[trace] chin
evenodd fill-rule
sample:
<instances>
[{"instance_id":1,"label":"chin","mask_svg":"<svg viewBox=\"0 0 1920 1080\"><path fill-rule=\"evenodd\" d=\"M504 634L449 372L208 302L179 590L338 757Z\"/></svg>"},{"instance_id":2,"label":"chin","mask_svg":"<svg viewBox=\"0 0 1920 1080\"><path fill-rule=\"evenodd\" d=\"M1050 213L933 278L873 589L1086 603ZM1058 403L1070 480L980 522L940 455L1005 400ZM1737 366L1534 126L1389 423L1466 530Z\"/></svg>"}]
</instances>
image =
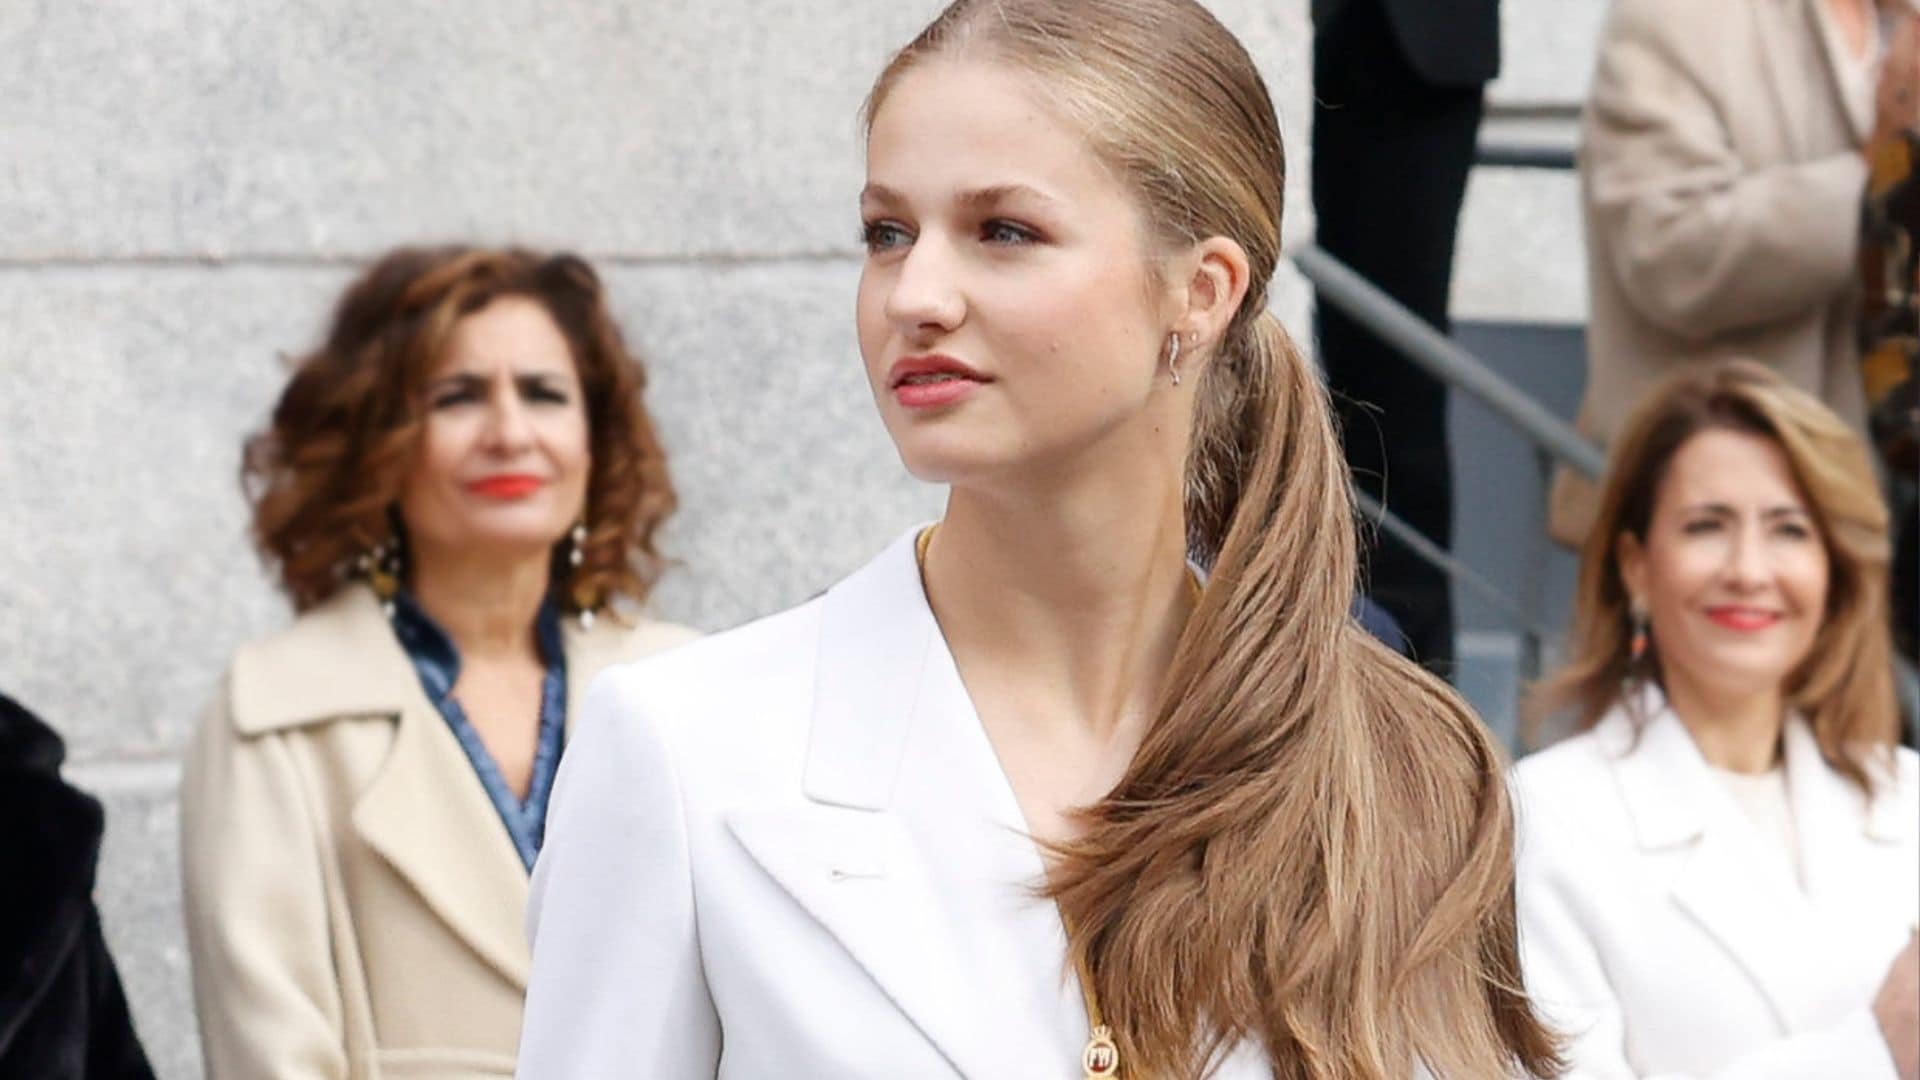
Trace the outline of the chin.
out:
<instances>
[{"instance_id":1,"label":"chin","mask_svg":"<svg viewBox=\"0 0 1920 1080\"><path fill-rule=\"evenodd\" d=\"M1771 655L1756 655L1745 650L1724 650L1702 657L1704 669L1711 673L1700 681L1732 697L1782 690L1797 662L1785 662L1782 658Z\"/></svg>"},{"instance_id":2,"label":"chin","mask_svg":"<svg viewBox=\"0 0 1920 1080\"><path fill-rule=\"evenodd\" d=\"M922 423L908 422L897 426L890 424L889 429L899 459L910 475L923 482L933 484L952 484L1008 464L982 448L979 438L971 437L952 426L936 427Z\"/></svg>"},{"instance_id":3,"label":"chin","mask_svg":"<svg viewBox=\"0 0 1920 1080\"><path fill-rule=\"evenodd\" d=\"M492 527L474 529L463 539L463 545L471 550L497 551L505 556L528 557L536 553L544 553L560 542L567 532L565 528L557 530L547 524L537 527L501 527L496 524Z\"/></svg>"}]
</instances>

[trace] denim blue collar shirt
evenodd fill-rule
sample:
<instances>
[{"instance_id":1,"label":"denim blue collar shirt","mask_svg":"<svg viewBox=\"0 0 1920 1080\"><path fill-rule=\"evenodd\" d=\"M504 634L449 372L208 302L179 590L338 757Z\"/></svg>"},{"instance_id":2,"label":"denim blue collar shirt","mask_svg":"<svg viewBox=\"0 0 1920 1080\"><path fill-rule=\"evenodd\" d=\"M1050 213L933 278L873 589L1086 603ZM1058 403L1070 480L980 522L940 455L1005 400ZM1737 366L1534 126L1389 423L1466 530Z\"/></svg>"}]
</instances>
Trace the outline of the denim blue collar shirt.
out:
<instances>
[{"instance_id":1,"label":"denim blue collar shirt","mask_svg":"<svg viewBox=\"0 0 1920 1080\"><path fill-rule=\"evenodd\" d=\"M529 873L543 843L548 802L564 742L566 699L565 664L557 606L550 600L543 604L536 618L536 640L545 668L540 707L538 739L528 793L523 801L515 795L478 732L453 694L462 667L459 653L450 637L404 589L395 599L392 624L419 677L428 698L443 716L469 758Z\"/></svg>"}]
</instances>

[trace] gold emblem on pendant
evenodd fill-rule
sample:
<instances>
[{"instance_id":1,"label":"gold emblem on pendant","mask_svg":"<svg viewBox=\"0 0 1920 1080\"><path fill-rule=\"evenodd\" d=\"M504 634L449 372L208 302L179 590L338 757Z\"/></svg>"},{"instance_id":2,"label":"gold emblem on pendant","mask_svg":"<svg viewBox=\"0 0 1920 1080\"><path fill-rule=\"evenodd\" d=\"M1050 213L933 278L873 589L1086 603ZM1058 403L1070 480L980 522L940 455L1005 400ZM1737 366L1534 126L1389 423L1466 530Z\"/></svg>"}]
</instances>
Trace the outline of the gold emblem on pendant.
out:
<instances>
[{"instance_id":1,"label":"gold emblem on pendant","mask_svg":"<svg viewBox=\"0 0 1920 1080\"><path fill-rule=\"evenodd\" d=\"M1106 1026L1102 1025L1095 1028L1083 1052L1083 1066L1086 1080L1113 1080L1119 1076L1120 1057L1118 1048Z\"/></svg>"}]
</instances>

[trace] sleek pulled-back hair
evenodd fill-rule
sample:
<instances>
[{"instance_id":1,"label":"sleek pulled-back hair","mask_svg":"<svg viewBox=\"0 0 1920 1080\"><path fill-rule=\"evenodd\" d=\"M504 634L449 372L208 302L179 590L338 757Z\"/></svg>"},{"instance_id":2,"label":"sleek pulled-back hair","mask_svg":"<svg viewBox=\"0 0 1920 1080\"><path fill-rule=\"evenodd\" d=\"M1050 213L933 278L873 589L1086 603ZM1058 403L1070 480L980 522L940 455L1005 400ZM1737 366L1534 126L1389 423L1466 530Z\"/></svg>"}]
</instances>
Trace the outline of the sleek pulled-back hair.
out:
<instances>
[{"instance_id":1,"label":"sleek pulled-back hair","mask_svg":"<svg viewBox=\"0 0 1920 1080\"><path fill-rule=\"evenodd\" d=\"M576 568L555 545L553 595L565 610L597 610L618 599L643 602L663 566L654 536L677 505L662 446L643 400L646 371L625 343L607 305L601 281L588 262L569 254L453 246L396 249L374 262L341 296L323 344L298 360L266 428L246 441L241 478L253 510L252 538L297 611L322 603L349 582L352 562L371 547L393 540L399 526L394 507L417 456L426 415L425 390L459 320L503 296L528 297L546 308L568 343L580 383L589 432L590 465L586 496L587 537Z\"/></svg>"},{"instance_id":2,"label":"sleek pulled-back hair","mask_svg":"<svg viewBox=\"0 0 1920 1080\"><path fill-rule=\"evenodd\" d=\"M1061 909L1075 957L1085 960L1132 1077L1196 1077L1241 1039L1257 1041L1285 1080L1403 1078L1418 1058L1446 1078L1554 1072L1556 1046L1522 992L1514 914L1513 829L1500 751L1465 704L1443 683L1378 644L1351 619L1357 540L1347 472L1319 377L1266 307L1268 284L1280 257L1285 158L1270 95L1240 42L1192 0L957 0L889 63L867 100L868 125L899 81L919 65L964 57L1030 76L1044 102L1084 133L1091 150L1132 188L1154 244L1165 251L1217 235L1237 241L1250 261L1250 290L1202 375L1184 499L1190 551L1211 575L1178 646L1150 731L1118 787L1087 811L1083 837L1062 845L1046 887Z\"/></svg>"},{"instance_id":3,"label":"sleek pulled-back hair","mask_svg":"<svg viewBox=\"0 0 1920 1080\"><path fill-rule=\"evenodd\" d=\"M1614 442L1595 523L1582 548L1570 659L1532 694L1533 719L1569 709L1581 728L1591 728L1638 680L1664 678L1657 632L1643 660L1632 658L1629 595L1618 558L1623 535L1645 542L1662 485L1680 448L1704 430L1727 430L1762 437L1781 448L1828 554L1830 582L1825 615L1804 661L1786 677L1785 698L1806 717L1828 764L1865 793L1873 793L1899 735L1899 720L1888 615L1889 517L1864 439L1822 403L1758 363L1734 360L1672 375L1643 398Z\"/></svg>"}]
</instances>

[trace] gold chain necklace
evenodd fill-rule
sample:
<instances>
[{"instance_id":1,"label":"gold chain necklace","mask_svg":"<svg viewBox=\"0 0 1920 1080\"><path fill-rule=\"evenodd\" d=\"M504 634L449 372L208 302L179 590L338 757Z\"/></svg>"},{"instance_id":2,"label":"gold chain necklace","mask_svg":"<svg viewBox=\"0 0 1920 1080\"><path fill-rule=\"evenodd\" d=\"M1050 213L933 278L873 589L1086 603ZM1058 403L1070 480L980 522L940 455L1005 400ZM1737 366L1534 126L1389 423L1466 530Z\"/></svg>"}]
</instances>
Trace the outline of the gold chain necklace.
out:
<instances>
[{"instance_id":1,"label":"gold chain necklace","mask_svg":"<svg viewBox=\"0 0 1920 1080\"><path fill-rule=\"evenodd\" d=\"M1091 1031L1081 1057L1085 1080L1119 1080L1120 1052L1109 1027L1105 1022L1091 972L1083 956L1078 956L1075 961L1077 974ZM938 527L938 523L920 532L916 540L916 559L924 587L926 558L934 534ZM1189 575L1189 580L1197 593L1198 585Z\"/></svg>"}]
</instances>

